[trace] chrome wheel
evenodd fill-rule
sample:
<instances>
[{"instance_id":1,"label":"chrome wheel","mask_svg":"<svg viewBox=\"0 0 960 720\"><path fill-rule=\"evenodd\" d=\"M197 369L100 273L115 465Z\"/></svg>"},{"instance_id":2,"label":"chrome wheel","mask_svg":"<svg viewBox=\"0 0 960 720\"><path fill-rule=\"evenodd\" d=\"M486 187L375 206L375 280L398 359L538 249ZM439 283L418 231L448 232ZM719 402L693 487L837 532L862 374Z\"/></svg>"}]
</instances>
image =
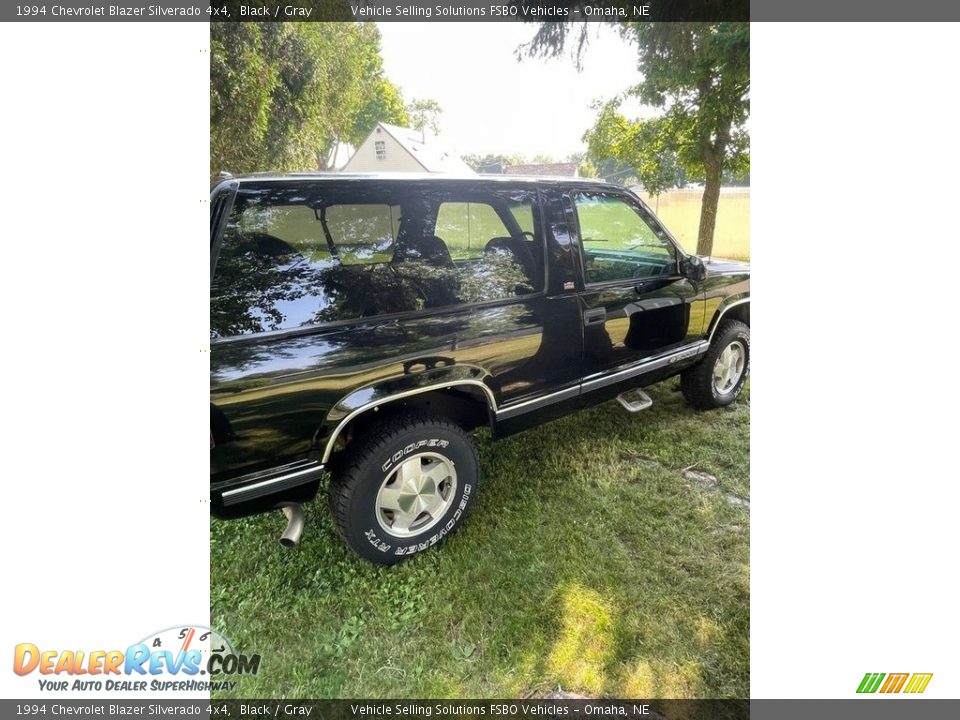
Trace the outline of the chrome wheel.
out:
<instances>
[{"instance_id":1,"label":"chrome wheel","mask_svg":"<svg viewBox=\"0 0 960 720\"><path fill-rule=\"evenodd\" d=\"M720 354L715 363L713 371L713 385L715 392L719 395L724 395L732 391L741 380L746 366L746 348L740 340L736 340L728 345Z\"/></svg>"},{"instance_id":2,"label":"chrome wheel","mask_svg":"<svg viewBox=\"0 0 960 720\"><path fill-rule=\"evenodd\" d=\"M393 536L406 537L422 533L439 522L451 505L456 495L457 477L453 462L444 456L436 453L421 453L406 459L384 479L376 499L377 519L382 529Z\"/></svg>"}]
</instances>

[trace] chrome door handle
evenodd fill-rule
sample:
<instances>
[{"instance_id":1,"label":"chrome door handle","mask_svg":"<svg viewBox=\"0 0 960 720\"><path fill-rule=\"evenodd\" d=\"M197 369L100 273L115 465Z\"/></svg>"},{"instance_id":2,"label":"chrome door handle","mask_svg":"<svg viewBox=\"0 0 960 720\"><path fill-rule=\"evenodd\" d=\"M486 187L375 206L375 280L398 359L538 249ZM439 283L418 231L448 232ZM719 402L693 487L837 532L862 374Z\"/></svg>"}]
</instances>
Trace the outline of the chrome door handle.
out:
<instances>
[{"instance_id":1,"label":"chrome door handle","mask_svg":"<svg viewBox=\"0 0 960 720\"><path fill-rule=\"evenodd\" d=\"M603 324L606 319L606 311L603 307L586 310L583 314L584 325Z\"/></svg>"}]
</instances>

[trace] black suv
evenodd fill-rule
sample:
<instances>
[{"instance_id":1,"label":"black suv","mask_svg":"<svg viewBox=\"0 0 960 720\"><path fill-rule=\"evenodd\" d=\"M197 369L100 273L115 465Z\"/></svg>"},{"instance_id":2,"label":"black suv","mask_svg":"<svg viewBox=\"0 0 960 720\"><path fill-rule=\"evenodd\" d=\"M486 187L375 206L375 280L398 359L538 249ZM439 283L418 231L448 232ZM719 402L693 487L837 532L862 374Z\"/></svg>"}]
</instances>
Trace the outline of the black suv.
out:
<instances>
[{"instance_id":1,"label":"black suv","mask_svg":"<svg viewBox=\"0 0 960 720\"><path fill-rule=\"evenodd\" d=\"M289 520L281 542L296 545L303 527L302 503L316 496L324 470L331 474L329 501L338 529L350 547L368 560L388 565L433 546L459 527L477 495L480 468L468 431L487 425L496 439L615 396L630 410L644 409L651 402L640 388L680 373L683 395L696 408L714 408L734 402L743 387L749 367L749 266L688 256L643 202L624 188L582 179L319 174L225 178L211 193L211 503L216 516L234 517L280 508Z\"/></svg>"}]
</instances>

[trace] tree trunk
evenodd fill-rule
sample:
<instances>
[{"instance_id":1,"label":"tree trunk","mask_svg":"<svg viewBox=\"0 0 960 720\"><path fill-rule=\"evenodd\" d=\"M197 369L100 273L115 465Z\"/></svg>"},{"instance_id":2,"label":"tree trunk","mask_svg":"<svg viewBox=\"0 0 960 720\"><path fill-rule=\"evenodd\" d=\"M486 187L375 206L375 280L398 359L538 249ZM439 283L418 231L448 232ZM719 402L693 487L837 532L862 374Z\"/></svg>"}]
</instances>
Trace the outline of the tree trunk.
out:
<instances>
[{"instance_id":1,"label":"tree trunk","mask_svg":"<svg viewBox=\"0 0 960 720\"><path fill-rule=\"evenodd\" d=\"M336 143L333 150L319 150L315 152L316 157L317 171L326 171L330 169L334 159L336 151Z\"/></svg>"},{"instance_id":2,"label":"tree trunk","mask_svg":"<svg viewBox=\"0 0 960 720\"><path fill-rule=\"evenodd\" d=\"M705 160L705 186L702 201L701 214L696 255L707 256L712 254L714 236L722 176L722 168L718 157L714 156Z\"/></svg>"}]
</instances>

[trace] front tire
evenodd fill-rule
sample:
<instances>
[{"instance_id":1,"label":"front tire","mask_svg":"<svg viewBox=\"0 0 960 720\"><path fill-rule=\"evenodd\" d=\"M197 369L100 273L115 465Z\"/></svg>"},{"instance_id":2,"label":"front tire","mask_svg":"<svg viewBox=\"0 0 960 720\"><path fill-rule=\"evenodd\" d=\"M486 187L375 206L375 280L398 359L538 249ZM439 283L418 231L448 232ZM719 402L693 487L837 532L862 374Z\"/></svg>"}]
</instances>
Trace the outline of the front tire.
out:
<instances>
[{"instance_id":1,"label":"front tire","mask_svg":"<svg viewBox=\"0 0 960 720\"><path fill-rule=\"evenodd\" d=\"M714 339L707 353L698 363L681 374L681 389L688 404L697 409L711 409L727 406L734 402L741 393L749 372L750 346L750 331L747 325L739 321L729 320L722 322L715 332Z\"/></svg>"},{"instance_id":2,"label":"front tire","mask_svg":"<svg viewBox=\"0 0 960 720\"><path fill-rule=\"evenodd\" d=\"M338 531L351 549L366 559L378 564L390 565L436 545L458 529L473 503L479 479L479 465L474 445L462 429L444 419L422 415L401 415L372 428L367 436L352 441L331 484L329 503Z\"/></svg>"}]
</instances>

